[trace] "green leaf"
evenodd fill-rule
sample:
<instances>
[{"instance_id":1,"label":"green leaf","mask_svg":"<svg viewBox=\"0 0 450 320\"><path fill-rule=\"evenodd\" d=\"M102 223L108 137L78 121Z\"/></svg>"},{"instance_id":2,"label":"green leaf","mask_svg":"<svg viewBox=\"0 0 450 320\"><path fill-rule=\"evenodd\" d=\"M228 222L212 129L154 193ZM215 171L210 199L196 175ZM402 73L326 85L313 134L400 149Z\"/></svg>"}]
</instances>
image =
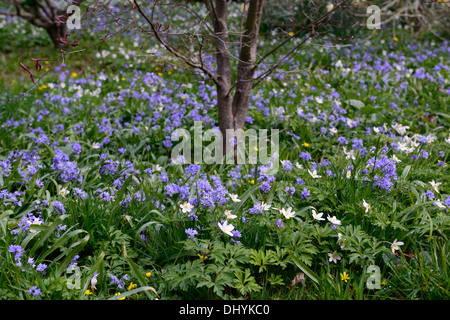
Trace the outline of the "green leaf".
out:
<instances>
[{"instance_id":1,"label":"green leaf","mask_svg":"<svg viewBox=\"0 0 450 320\"><path fill-rule=\"evenodd\" d=\"M84 230L80 229L75 230L68 233L67 232L59 238L58 239L52 246L52 247L48 249L45 253L41 254L39 258L40 260L44 259L51 253L57 249L63 247L64 244L71 238L81 233L85 233L88 234L88 232Z\"/></svg>"},{"instance_id":2,"label":"green leaf","mask_svg":"<svg viewBox=\"0 0 450 320\"><path fill-rule=\"evenodd\" d=\"M138 288L125 292L119 294L119 295L108 298L107 300L118 300L132 295L143 291L151 291L155 293L158 298L159 296L154 288L149 286L143 286Z\"/></svg>"},{"instance_id":3,"label":"green leaf","mask_svg":"<svg viewBox=\"0 0 450 320\"><path fill-rule=\"evenodd\" d=\"M66 257L61 263L58 268L56 272L57 277L61 277L60 276L70 263L72 261L76 254L80 252L88 242L90 237L88 233L83 239L74 243L68 248L59 256L54 260L59 260L60 256L65 255L66 255Z\"/></svg>"},{"instance_id":4,"label":"green leaf","mask_svg":"<svg viewBox=\"0 0 450 320\"><path fill-rule=\"evenodd\" d=\"M348 101L349 105L354 107L355 108L359 110L361 110L365 105L362 101L354 99L349 99Z\"/></svg>"},{"instance_id":5,"label":"green leaf","mask_svg":"<svg viewBox=\"0 0 450 320\"><path fill-rule=\"evenodd\" d=\"M244 273L241 269L236 269L234 273L236 277L234 287L239 290L239 291L243 296L247 293L253 292L257 292L261 290L261 286L257 284L255 279L251 274L250 269L246 268Z\"/></svg>"},{"instance_id":6,"label":"green leaf","mask_svg":"<svg viewBox=\"0 0 450 320\"><path fill-rule=\"evenodd\" d=\"M61 223L64 219L68 217L68 215L61 215L63 216L58 216L55 221L51 224L43 234L39 233L40 238L39 239L30 250L30 256L33 256L35 252L38 248L42 247L44 243L57 228ZM28 242L29 240L31 240L26 238L22 244L22 246L26 246Z\"/></svg>"},{"instance_id":7,"label":"green leaf","mask_svg":"<svg viewBox=\"0 0 450 320\"><path fill-rule=\"evenodd\" d=\"M401 180L406 180L406 178L408 175L410 171L411 167L411 165L407 165L403 170L401 177Z\"/></svg>"},{"instance_id":8,"label":"green leaf","mask_svg":"<svg viewBox=\"0 0 450 320\"><path fill-rule=\"evenodd\" d=\"M128 255L127 252L125 243L123 243L124 255L125 258L131 269L131 271L137 282L142 286L146 286L146 280L144 277L143 273L139 268ZM147 297L151 299L152 297L148 291L144 291L147 296Z\"/></svg>"},{"instance_id":9,"label":"green leaf","mask_svg":"<svg viewBox=\"0 0 450 320\"><path fill-rule=\"evenodd\" d=\"M106 254L102 251L94 264L89 271L87 276L86 281L83 287L82 291L80 295L80 299L84 299L85 295L85 293L90 283L92 278L94 275L95 271L99 270L99 268L104 259L105 255Z\"/></svg>"},{"instance_id":10,"label":"green leaf","mask_svg":"<svg viewBox=\"0 0 450 320\"><path fill-rule=\"evenodd\" d=\"M291 253L288 254L296 265L298 267L309 277L316 283L319 284L319 277L310 269L301 261L295 256Z\"/></svg>"}]
</instances>

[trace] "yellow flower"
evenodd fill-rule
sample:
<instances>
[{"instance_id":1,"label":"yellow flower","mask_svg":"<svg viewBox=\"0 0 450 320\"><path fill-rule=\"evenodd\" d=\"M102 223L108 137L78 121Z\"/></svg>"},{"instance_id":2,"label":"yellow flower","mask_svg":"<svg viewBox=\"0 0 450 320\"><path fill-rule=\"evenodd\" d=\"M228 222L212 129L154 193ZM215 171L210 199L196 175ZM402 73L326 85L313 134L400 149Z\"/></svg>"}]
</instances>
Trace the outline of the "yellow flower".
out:
<instances>
[{"instance_id":1,"label":"yellow flower","mask_svg":"<svg viewBox=\"0 0 450 320\"><path fill-rule=\"evenodd\" d=\"M200 254L198 254L199 258L203 260L205 260L209 258L206 256L204 256Z\"/></svg>"},{"instance_id":2,"label":"yellow flower","mask_svg":"<svg viewBox=\"0 0 450 320\"><path fill-rule=\"evenodd\" d=\"M48 65L50 63L48 61L44 61L44 63Z\"/></svg>"},{"instance_id":3,"label":"yellow flower","mask_svg":"<svg viewBox=\"0 0 450 320\"><path fill-rule=\"evenodd\" d=\"M118 300L123 300L127 297L121 297L123 298L119 298ZM115 297L116 296L120 295L120 293L115 293Z\"/></svg>"},{"instance_id":4,"label":"yellow flower","mask_svg":"<svg viewBox=\"0 0 450 320\"><path fill-rule=\"evenodd\" d=\"M308 147L311 145L309 143L305 142L303 144L304 147Z\"/></svg>"},{"instance_id":5,"label":"yellow flower","mask_svg":"<svg viewBox=\"0 0 450 320\"><path fill-rule=\"evenodd\" d=\"M160 72L158 74L159 77L162 77L163 74Z\"/></svg>"},{"instance_id":6,"label":"yellow flower","mask_svg":"<svg viewBox=\"0 0 450 320\"><path fill-rule=\"evenodd\" d=\"M381 283L382 285L386 285L387 283L388 282L384 279Z\"/></svg>"},{"instance_id":7,"label":"yellow flower","mask_svg":"<svg viewBox=\"0 0 450 320\"><path fill-rule=\"evenodd\" d=\"M72 77L75 77L73 78L77 77L77 73L75 72L73 72L72 75Z\"/></svg>"},{"instance_id":8,"label":"yellow flower","mask_svg":"<svg viewBox=\"0 0 450 320\"><path fill-rule=\"evenodd\" d=\"M168 75L171 75L173 73L170 71L168 71Z\"/></svg>"},{"instance_id":9,"label":"yellow flower","mask_svg":"<svg viewBox=\"0 0 450 320\"><path fill-rule=\"evenodd\" d=\"M146 274L147 279L148 278L152 276L152 274L153 273L149 272L147 273Z\"/></svg>"},{"instance_id":10,"label":"yellow flower","mask_svg":"<svg viewBox=\"0 0 450 320\"><path fill-rule=\"evenodd\" d=\"M94 293L92 291L88 289L88 290L85 291L85 295L91 295Z\"/></svg>"},{"instance_id":11,"label":"yellow flower","mask_svg":"<svg viewBox=\"0 0 450 320\"><path fill-rule=\"evenodd\" d=\"M136 288L137 286L137 284L134 284L132 281L128 287L128 289L129 291Z\"/></svg>"},{"instance_id":12,"label":"yellow flower","mask_svg":"<svg viewBox=\"0 0 450 320\"><path fill-rule=\"evenodd\" d=\"M398 38L394 36L393 39L393 41L397 42L399 39Z\"/></svg>"},{"instance_id":13,"label":"yellow flower","mask_svg":"<svg viewBox=\"0 0 450 320\"><path fill-rule=\"evenodd\" d=\"M349 275L345 272L344 273L340 273L341 279L342 280L346 282L350 279Z\"/></svg>"},{"instance_id":14,"label":"yellow flower","mask_svg":"<svg viewBox=\"0 0 450 320\"><path fill-rule=\"evenodd\" d=\"M250 184L254 184L255 182L253 179L249 181Z\"/></svg>"},{"instance_id":15,"label":"yellow flower","mask_svg":"<svg viewBox=\"0 0 450 320\"><path fill-rule=\"evenodd\" d=\"M294 34L294 32L289 32L289 36L293 36Z\"/></svg>"},{"instance_id":16,"label":"yellow flower","mask_svg":"<svg viewBox=\"0 0 450 320\"><path fill-rule=\"evenodd\" d=\"M46 73L49 69L47 66L45 69L45 71Z\"/></svg>"},{"instance_id":17,"label":"yellow flower","mask_svg":"<svg viewBox=\"0 0 450 320\"><path fill-rule=\"evenodd\" d=\"M124 81L127 79L124 77L122 77L121 80Z\"/></svg>"},{"instance_id":18,"label":"yellow flower","mask_svg":"<svg viewBox=\"0 0 450 320\"><path fill-rule=\"evenodd\" d=\"M159 67L155 67L155 70L158 71L161 69Z\"/></svg>"},{"instance_id":19,"label":"yellow flower","mask_svg":"<svg viewBox=\"0 0 450 320\"><path fill-rule=\"evenodd\" d=\"M253 149L256 151L259 151L259 149L255 146Z\"/></svg>"}]
</instances>

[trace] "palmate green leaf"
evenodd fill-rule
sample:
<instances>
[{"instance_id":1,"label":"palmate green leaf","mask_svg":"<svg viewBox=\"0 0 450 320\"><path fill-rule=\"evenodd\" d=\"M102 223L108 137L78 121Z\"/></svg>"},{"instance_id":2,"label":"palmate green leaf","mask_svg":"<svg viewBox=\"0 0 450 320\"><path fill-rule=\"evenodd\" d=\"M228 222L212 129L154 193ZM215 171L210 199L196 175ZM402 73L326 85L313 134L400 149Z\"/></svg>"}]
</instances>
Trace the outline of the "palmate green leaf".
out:
<instances>
[{"instance_id":1,"label":"palmate green leaf","mask_svg":"<svg viewBox=\"0 0 450 320\"><path fill-rule=\"evenodd\" d=\"M278 274L271 273L269 277L267 279L270 284L274 286L277 285L284 285L284 281L282 276Z\"/></svg>"},{"instance_id":2,"label":"palmate green leaf","mask_svg":"<svg viewBox=\"0 0 450 320\"><path fill-rule=\"evenodd\" d=\"M214 286L214 281L213 283L211 275L207 274L204 274L203 276L203 280L199 281L196 286L198 288L200 288L206 286L208 288L210 288Z\"/></svg>"},{"instance_id":3,"label":"palmate green leaf","mask_svg":"<svg viewBox=\"0 0 450 320\"><path fill-rule=\"evenodd\" d=\"M234 267L213 265L214 264L208 264L206 268L202 268L203 272L197 275L197 279L202 279L197 283L197 288L204 286L209 288L213 288L213 292L220 297L224 297L224 293L225 287L229 286L233 283L234 279L233 272L239 269Z\"/></svg>"},{"instance_id":4,"label":"palmate green leaf","mask_svg":"<svg viewBox=\"0 0 450 320\"><path fill-rule=\"evenodd\" d=\"M186 291L191 287L195 287L199 282L204 281L210 282L211 275L205 272L205 264L199 259L192 261L188 261L182 264L176 264L167 269L165 273L165 278L168 282L171 289L175 290L180 289ZM209 265L211 269L215 266Z\"/></svg>"},{"instance_id":5,"label":"palmate green leaf","mask_svg":"<svg viewBox=\"0 0 450 320\"><path fill-rule=\"evenodd\" d=\"M251 274L251 273L250 269L246 268L245 271L240 270L242 269L237 269L234 273L235 276L234 283L233 287L239 290L239 292L243 295L248 294L246 293L257 292L259 291L263 288L258 284L257 284L255 279Z\"/></svg>"},{"instance_id":6,"label":"palmate green leaf","mask_svg":"<svg viewBox=\"0 0 450 320\"><path fill-rule=\"evenodd\" d=\"M357 262L362 259L361 255L359 253L355 253L355 252L353 253L349 253L348 256L349 260L349 264L351 264L355 262Z\"/></svg>"},{"instance_id":7,"label":"palmate green leaf","mask_svg":"<svg viewBox=\"0 0 450 320\"><path fill-rule=\"evenodd\" d=\"M259 267L259 271L260 273L266 270L267 270L267 266L266 259L264 252L265 251L251 249L250 263L252 264Z\"/></svg>"},{"instance_id":8,"label":"palmate green leaf","mask_svg":"<svg viewBox=\"0 0 450 320\"><path fill-rule=\"evenodd\" d=\"M239 263L244 264L248 262L250 258L250 250L246 248L241 244L234 244L228 243L225 245L221 242L215 241L211 249L211 259L217 263L223 265L227 264L233 266Z\"/></svg>"}]
</instances>

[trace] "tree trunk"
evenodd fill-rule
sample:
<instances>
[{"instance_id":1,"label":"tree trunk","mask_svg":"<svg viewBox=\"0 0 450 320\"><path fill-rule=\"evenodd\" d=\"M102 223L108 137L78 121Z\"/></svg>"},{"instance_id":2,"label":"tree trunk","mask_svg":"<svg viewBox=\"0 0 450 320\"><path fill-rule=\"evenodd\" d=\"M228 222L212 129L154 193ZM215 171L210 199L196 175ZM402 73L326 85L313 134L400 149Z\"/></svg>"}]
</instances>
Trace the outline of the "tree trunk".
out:
<instances>
[{"instance_id":1,"label":"tree trunk","mask_svg":"<svg viewBox=\"0 0 450 320\"><path fill-rule=\"evenodd\" d=\"M217 81L216 85L217 89L217 101L219 126L223 139L223 154L226 154L230 147L233 147L230 141L227 141L227 129L234 129L234 123L231 94L231 68L229 48L229 41L227 25L227 0L216 0L214 6L211 0L204 0L205 4L208 10L214 29L213 39L216 49L217 77Z\"/></svg>"},{"instance_id":2,"label":"tree trunk","mask_svg":"<svg viewBox=\"0 0 450 320\"><path fill-rule=\"evenodd\" d=\"M54 23L45 28L51 39L52 43L53 43L56 50L60 51L63 49L64 45L58 41L58 39L66 37L67 29L65 24L58 23Z\"/></svg>"},{"instance_id":3,"label":"tree trunk","mask_svg":"<svg viewBox=\"0 0 450 320\"><path fill-rule=\"evenodd\" d=\"M227 0L216 0L214 5L211 0L203 0L206 6L214 28L213 40L216 48L217 72L217 82L219 126L223 137L223 155L234 149L234 144L229 140L231 136L227 135L227 130L231 130L235 131L244 128L245 120L252 90L252 82L254 74L254 65L256 58L256 51L263 6L263 0L252 0L250 2L241 44L239 60L237 72L237 81L233 99L230 94L233 88L231 81L231 69L227 23Z\"/></svg>"},{"instance_id":4,"label":"tree trunk","mask_svg":"<svg viewBox=\"0 0 450 320\"><path fill-rule=\"evenodd\" d=\"M253 0L255 1L250 1L240 51L237 73L237 79L236 88L232 104L234 123L234 129L243 129L253 86L253 80L255 69L255 65L260 24L263 10L263 0Z\"/></svg>"}]
</instances>

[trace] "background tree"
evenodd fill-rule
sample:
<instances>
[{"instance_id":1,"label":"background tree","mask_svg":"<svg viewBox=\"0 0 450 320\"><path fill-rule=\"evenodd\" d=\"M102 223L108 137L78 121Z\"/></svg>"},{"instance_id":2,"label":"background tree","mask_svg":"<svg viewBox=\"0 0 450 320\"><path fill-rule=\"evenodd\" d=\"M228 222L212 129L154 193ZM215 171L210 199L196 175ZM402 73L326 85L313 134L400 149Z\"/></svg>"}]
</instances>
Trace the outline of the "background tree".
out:
<instances>
[{"instance_id":1,"label":"background tree","mask_svg":"<svg viewBox=\"0 0 450 320\"><path fill-rule=\"evenodd\" d=\"M349 8L350 0L336 1L332 8L328 7L326 2L317 3L313 1L292 1L287 10L295 11L302 9L308 12L301 24L290 18L289 24L280 29L279 40L272 48L260 48L258 40L260 36L261 23L264 17L264 0L242 1L242 13L240 17L228 17L228 2L224 0L203 0L204 12L183 1L129 1L133 14L138 12L139 16L132 14L131 20L135 28L144 35L154 37L168 52L182 63L202 72L204 76L215 84L217 89L217 105L219 126L224 138L228 129L243 129L252 92L258 84L272 74L274 70L285 63L313 38L325 36L330 31L330 27L338 26L336 18ZM170 17L178 10L183 10L192 20L192 30L178 30L171 24ZM213 63L207 63L210 56L216 57Z\"/></svg>"},{"instance_id":2,"label":"background tree","mask_svg":"<svg viewBox=\"0 0 450 320\"><path fill-rule=\"evenodd\" d=\"M2 4L0 14L19 17L27 21L37 27L45 29L54 45L57 50L62 50L63 46L59 39L65 39L67 32L66 24L64 22L66 15L67 17L66 9L68 5L65 1L56 2L52 0L27 0L23 1L17 0L0 0L0 4ZM78 1L79 4L82 1Z\"/></svg>"},{"instance_id":3,"label":"background tree","mask_svg":"<svg viewBox=\"0 0 450 320\"><path fill-rule=\"evenodd\" d=\"M252 92L255 87L301 50L302 46L311 44L313 39L322 38L331 43L341 44L350 39L363 27L367 16L365 10L367 5L359 1L343 0L299 0L270 2L262 0L251 0L242 1L242 10L240 16L229 17L228 12L229 1L223 0L182 1L172 0L127 0L128 2L116 2L99 0L86 3L85 25L89 23L88 18L103 14L109 17L111 22L104 29L106 34L101 38L101 42L125 30L138 32L141 36L142 51L150 39L154 39L176 60L201 73L205 79L213 82L217 89L217 106L219 127L224 137L227 129L243 129ZM64 26L57 18L60 13L49 0L29 0L26 5L15 0L1 0L10 2L16 9L16 13L33 23L46 28L57 40L64 31L60 31ZM282 9L283 15L281 24L272 26L272 31L262 34L264 20L274 8ZM78 43L79 35L73 35L65 44L62 57L83 47ZM179 12L191 22L191 29L177 29L171 18ZM271 36L275 28L277 32L271 48L262 48L258 40L262 36ZM56 46L61 47L61 41L54 41ZM264 10L265 5L270 7L269 13ZM113 24L119 28L113 31Z\"/></svg>"}]
</instances>

